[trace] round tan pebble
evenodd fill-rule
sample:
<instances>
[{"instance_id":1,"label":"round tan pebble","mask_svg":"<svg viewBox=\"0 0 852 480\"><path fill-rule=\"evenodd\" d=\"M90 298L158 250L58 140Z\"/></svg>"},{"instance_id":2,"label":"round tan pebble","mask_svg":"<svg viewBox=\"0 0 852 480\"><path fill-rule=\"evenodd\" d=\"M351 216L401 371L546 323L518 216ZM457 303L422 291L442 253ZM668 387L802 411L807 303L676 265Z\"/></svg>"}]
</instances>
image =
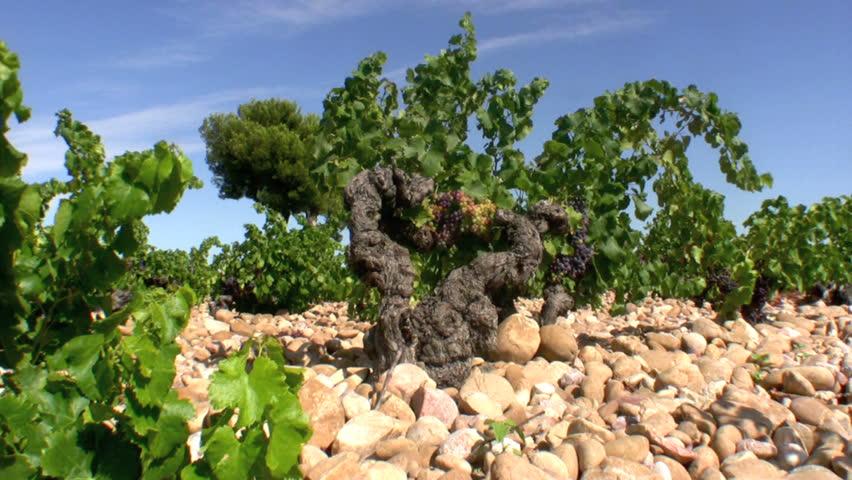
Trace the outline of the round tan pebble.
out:
<instances>
[{"instance_id":1,"label":"round tan pebble","mask_svg":"<svg viewBox=\"0 0 852 480\"><path fill-rule=\"evenodd\" d=\"M694 354L698 356L702 355L705 351L707 347L707 340L701 334L694 332L688 332L682 336L682 343L684 350L688 353Z\"/></svg>"},{"instance_id":2,"label":"round tan pebble","mask_svg":"<svg viewBox=\"0 0 852 480\"><path fill-rule=\"evenodd\" d=\"M753 439L743 439L737 443L737 452L746 451L754 453L757 458L765 460L773 458L777 455L778 451L776 447L772 442L766 441L761 441Z\"/></svg>"},{"instance_id":3,"label":"round tan pebble","mask_svg":"<svg viewBox=\"0 0 852 480\"><path fill-rule=\"evenodd\" d=\"M589 438L581 440L574 445L577 454L579 470L581 473L594 468L601 464L606 457L607 453L603 444L597 440Z\"/></svg>"},{"instance_id":4,"label":"round tan pebble","mask_svg":"<svg viewBox=\"0 0 852 480\"><path fill-rule=\"evenodd\" d=\"M337 434L332 447L332 452L353 452L363 455L371 454L379 442L385 438L395 429L396 420L378 411L368 411L346 422Z\"/></svg>"},{"instance_id":5,"label":"round tan pebble","mask_svg":"<svg viewBox=\"0 0 852 480\"><path fill-rule=\"evenodd\" d=\"M464 459L454 455L448 454L438 454L433 460L434 466L442 469L448 471L458 470L470 475L472 471L472 465Z\"/></svg>"},{"instance_id":6,"label":"round tan pebble","mask_svg":"<svg viewBox=\"0 0 852 480\"><path fill-rule=\"evenodd\" d=\"M735 425L723 425L722 427L718 428L715 434L714 434L710 445L718 456L718 458L723 460L737 452L737 444L743 439L743 435Z\"/></svg>"},{"instance_id":7,"label":"round tan pebble","mask_svg":"<svg viewBox=\"0 0 852 480\"><path fill-rule=\"evenodd\" d=\"M688 469L689 473L692 478L698 478L704 470L712 468L713 469L718 469L720 465L719 457L711 447L707 446L701 446L694 449L696 457L690 465Z\"/></svg>"},{"instance_id":8,"label":"round tan pebble","mask_svg":"<svg viewBox=\"0 0 852 480\"><path fill-rule=\"evenodd\" d=\"M538 354L550 361L570 361L577 357L578 351L578 347L575 334L571 327L561 323L547 325L541 328L540 333L541 342Z\"/></svg>"},{"instance_id":9,"label":"round tan pebble","mask_svg":"<svg viewBox=\"0 0 852 480\"><path fill-rule=\"evenodd\" d=\"M763 460L758 459L752 452L744 451L730 456L723 461L720 470L727 478L753 478L769 480L773 480L780 479L786 476L786 472Z\"/></svg>"},{"instance_id":10,"label":"round tan pebble","mask_svg":"<svg viewBox=\"0 0 852 480\"><path fill-rule=\"evenodd\" d=\"M578 353L578 357L584 364L592 361L603 362L603 356L599 350L592 346L587 345L581 348Z\"/></svg>"},{"instance_id":11,"label":"round tan pebble","mask_svg":"<svg viewBox=\"0 0 852 480\"><path fill-rule=\"evenodd\" d=\"M308 416L313 433L308 443L324 449L331 445L339 431L343 428L346 418L344 409L341 400L332 390L316 379L312 378L303 383L298 395L302 408Z\"/></svg>"},{"instance_id":12,"label":"round tan pebble","mask_svg":"<svg viewBox=\"0 0 852 480\"><path fill-rule=\"evenodd\" d=\"M340 397L344 410L347 421L348 420L357 416L370 410L370 402L364 397L353 392L349 392Z\"/></svg>"},{"instance_id":13,"label":"round tan pebble","mask_svg":"<svg viewBox=\"0 0 852 480\"><path fill-rule=\"evenodd\" d=\"M445 424L436 417L427 416L420 418L409 427L404 437L419 445L440 445L448 438L450 434Z\"/></svg>"},{"instance_id":14,"label":"round tan pebble","mask_svg":"<svg viewBox=\"0 0 852 480\"><path fill-rule=\"evenodd\" d=\"M405 471L404 471L397 466L385 461L378 461L368 460L361 465L365 480L405 480L408 478Z\"/></svg>"},{"instance_id":15,"label":"round tan pebble","mask_svg":"<svg viewBox=\"0 0 852 480\"><path fill-rule=\"evenodd\" d=\"M374 389L372 385L365 383L363 383L355 387L354 392L364 397L369 399Z\"/></svg>"},{"instance_id":16,"label":"round tan pebble","mask_svg":"<svg viewBox=\"0 0 852 480\"><path fill-rule=\"evenodd\" d=\"M377 443L376 446L374 455L379 459L386 460L404 451L417 450L417 444L406 438L398 437L396 438L383 440Z\"/></svg>"},{"instance_id":17,"label":"round tan pebble","mask_svg":"<svg viewBox=\"0 0 852 480\"><path fill-rule=\"evenodd\" d=\"M545 451L538 451L531 454L531 460L532 464L557 478L566 478L568 475L568 469L564 462L560 458L560 457L551 452Z\"/></svg>"},{"instance_id":18,"label":"round tan pebble","mask_svg":"<svg viewBox=\"0 0 852 480\"><path fill-rule=\"evenodd\" d=\"M816 394L816 390L809 380L808 380L802 375L794 370L787 370L782 375L783 390L787 393L812 397Z\"/></svg>"},{"instance_id":19,"label":"round tan pebble","mask_svg":"<svg viewBox=\"0 0 852 480\"><path fill-rule=\"evenodd\" d=\"M512 386L507 379L497 374L489 373L482 373L479 369L475 369L464 383L459 391L460 398L464 400L470 395L478 392L483 394L498 405L502 412L510 406L515 400L515 393Z\"/></svg>"},{"instance_id":20,"label":"round tan pebble","mask_svg":"<svg viewBox=\"0 0 852 480\"><path fill-rule=\"evenodd\" d=\"M637 462L643 462L649 452L650 444L646 437L637 435L631 435L615 439L610 441L605 444L605 451L608 456L614 456Z\"/></svg>"},{"instance_id":21,"label":"round tan pebble","mask_svg":"<svg viewBox=\"0 0 852 480\"><path fill-rule=\"evenodd\" d=\"M701 474L697 478L697 480L726 480L726 478L719 469L715 467L710 467L712 468L707 468L703 470Z\"/></svg>"},{"instance_id":22,"label":"round tan pebble","mask_svg":"<svg viewBox=\"0 0 852 480\"><path fill-rule=\"evenodd\" d=\"M321 461L327 459L328 455L321 449L313 445L307 444L302 447L302 451L300 453L300 464L302 467L303 471L308 471Z\"/></svg>"},{"instance_id":23,"label":"round tan pebble","mask_svg":"<svg viewBox=\"0 0 852 480\"><path fill-rule=\"evenodd\" d=\"M309 470L305 476L307 480L333 479L334 478L341 479L357 477L361 471L359 463L359 455L353 452L342 452L331 457L320 461Z\"/></svg>"},{"instance_id":24,"label":"round tan pebble","mask_svg":"<svg viewBox=\"0 0 852 480\"><path fill-rule=\"evenodd\" d=\"M568 443L563 443L553 450L553 451L560 459L566 467L566 478L570 480L577 480L579 473L579 459L575 447Z\"/></svg>"},{"instance_id":25,"label":"round tan pebble","mask_svg":"<svg viewBox=\"0 0 852 480\"><path fill-rule=\"evenodd\" d=\"M438 477L438 480L471 480L471 475L463 470L451 470Z\"/></svg>"},{"instance_id":26,"label":"round tan pebble","mask_svg":"<svg viewBox=\"0 0 852 480\"><path fill-rule=\"evenodd\" d=\"M410 477L416 477L418 473L425 466L421 464L421 457L416 450L410 450L401 452L388 459L387 462L397 467L404 472Z\"/></svg>"},{"instance_id":27,"label":"round tan pebble","mask_svg":"<svg viewBox=\"0 0 852 480\"><path fill-rule=\"evenodd\" d=\"M550 475L539 468L533 465L523 456L519 456L512 453L502 453L496 457L490 469L491 478L494 480L516 480L520 479L529 480L550 480Z\"/></svg>"},{"instance_id":28,"label":"round tan pebble","mask_svg":"<svg viewBox=\"0 0 852 480\"><path fill-rule=\"evenodd\" d=\"M495 360L520 363L524 363L532 359L538 350L541 342L538 323L534 320L520 314L512 314L498 325L496 347L494 354Z\"/></svg>"},{"instance_id":29,"label":"round tan pebble","mask_svg":"<svg viewBox=\"0 0 852 480\"><path fill-rule=\"evenodd\" d=\"M662 463L667 466L672 480L692 480L686 468L680 463L666 456L658 455L653 457L653 461Z\"/></svg>"}]
</instances>

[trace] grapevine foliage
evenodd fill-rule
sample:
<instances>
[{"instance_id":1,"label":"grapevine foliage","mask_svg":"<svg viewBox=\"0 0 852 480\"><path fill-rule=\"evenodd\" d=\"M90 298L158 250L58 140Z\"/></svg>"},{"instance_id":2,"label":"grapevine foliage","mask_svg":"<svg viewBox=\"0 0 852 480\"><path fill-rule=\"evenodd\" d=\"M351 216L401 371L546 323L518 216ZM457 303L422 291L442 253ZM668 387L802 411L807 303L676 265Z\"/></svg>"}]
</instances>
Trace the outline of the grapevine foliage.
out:
<instances>
[{"instance_id":1,"label":"grapevine foliage","mask_svg":"<svg viewBox=\"0 0 852 480\"><path fill-rule=\"evenodd\" d=\"M544 283L559 281L582 303L595 303L606 290L615 290L619 301L684 285L680 290L697 295L706 285L701 273L707 260L729 265L738 260L732 253L703 251L710 232L705 229L676 242L697 246L687 250L701 267L661 273L665 261L660 250L644 245L641 226L659 219L688 234L690 211L709 210L704 220L707 230L725 222L720 199L692 178L686 150L697 136L719 152L719 166L729 182L746 191L757 191L772 184L770 175L758 173L748 156L748 148L738 136L741 124L737 116L720 108L715 94L702 93L694 85L681 90L659 79L633 83L594 99L592 106L556 119L556 129L537 157L527 160L516 144L532 131L532 112L549 84L539 77L520 87L511 71L500 69L477 80L471 79L471 66L477 55L475 32L469 15L461 20L462 34L451 37L448 48L408 71L404 88L381 76L386 56L380 52L364 59L343 86L331 90L325 101L316 147L323 190L335 197L356 173L380 165L390 165L434 179L437 192L461 191L477 201L489 201L497 208L526 212L542 200L573 211L571 233L551 232L544 236L545 257L533 287L539 290ZM416 285L419 297L431 291L448 272L471 261L477 254L502 248L499 236L484 235L475 240L452 234L461 218L451 207L443 226L448 248L438 251L412 252L412 261L419 275ZM484 147L478 150L469 137L469 123L475 126L484 140ZM418 227L429 214L428 204L408 216ZM737 292L743 304L751 293L749 287ZM650 190L656 194L656 209L647 197ZM755 276L749 267L739 277ZM582 214L571 207L582 204Z\"/></svg>"},{"instance_id":2,"label":"grapevine foliage","mask_svg":"<svg viewBox=\"0 0 852 480\"><path fill-rule=\"evenodd\" d=\"M286 217L257 203L257 210L267 216L262 228L248 223L245 227L245 240L222 246L222 251L212 261L220 283L215 290L231 297L239 309L274 311L281 307L302 311L310 304L320 301L347 298L354 283L345 265L342 245L338 239L338 230L331 224L310 226L302 219L302 228L289 230Z\"/></svg>"},{"instance_id":3,"label":"grapevine foliage","mask_svg":"<svg viewBox=\"0 0 852 480\"><path fill-rule=\"evenodd\" d=\"M187 466L182 472L182 479L192 479L299 478L299 452L310 436L310 427L295 392L302 383L301 369L287 366L280 343L269 339L261 343L247 342L239 353L220 363L218 372L213 375L209 393L213 407L221 411L212 417L211 426L202 431L202 436L205 440L203 461ZM235 424L230 423L235 415Z\"/></svg>"},{"instance_id":4,"label":"grapevine foliage","mask_svg":"<svg viewBox=\"0 0 852 480\"><path fill-rule=\"evenodd\" d=\"M113 286L125 273L124 257L131 256L144 244L146 230L141 220L145 215L172 211L186 188L200 185L193 175L191 163L176 147L162 142L145 152L128 152L105 164L104 150L99 138L84 125L74 120L68 111L58 113L56 134L64 139L69 149L66 155L66 167L71 178L68 182L54 181L31 186L35 205L31 226L18 249L13 251L16 288L8 292L19 299L15 316L3 318L2 345L6 360L12 366L25 355L31 355L34 362L40 362L46 355L76 336L88 333L91 328L89 313L99 309L112 312L110 296ZM60 202L52 225L45 225L43 216L49 201L57 194L66 195Z\"/></svg>"},{"instance_id":5,"label":"grapevine foliage","mask_svg":"<svg viewBox=\"0 0 852 480\"><path fill-rule=\"evenodd\" d=\"M754 263L759 276L756 293L764 292L767 297L779 290L806 291L816 285L832 285L847 286L852 283L852 273L849 269L852 257L852 197L845 195L838 197L828 197L808 207L801 205L791 206L783 196L764 201L760 209L748 217L744 224L748 229L737 244Z\"/></svg>"},{"instance_id":6,"label":"grapevine foliage","mask_svg":"<svg viewBox=\"0 0 852 480\"><path fill-rule=\"evenodd\" d=\"M147 240L143 217L173 210L185 190L201 184L193 175L191 161L176 147L160 141L152 150L126 153L107 163L100 138L65 111L59 112L56 133L69 145L64 162L71 180L29 184L20 177L27 156L13 148L6 138L11 114L21 123L29 116L17 76L18 58L0 42L0 308L0 478L72 478L131 479L192 478L195 472L214 472L205 478L239 479L248 470L266 478L293 476L296 456L310 433L294 393L301 376L285 367L279 347L268 346L249 359L247 352L233 360L212 383L214 404L228 412L240 397L251 400L238 402L246 410L239 422L250 434L237 440L224 419L202 437L203 460L190 464L187 421L195 415L194 408L171 388L175 375L175 358L180 349L174 340L186 323L197 296L184 286L169 295L137 291L129 305L113 309L110 293L125 274L126 260L138 253ZM44 217L50 200L63 194L52 225ZM237 458L249 462L250 469L231 467ZM269 425L269 436L257 434L263 422ZM239 368L252 360L255 369ZM249 455L255 451L265 453L262 458Z\"/></svg>"},{"instance_id":7,"label":"grapevine foliage","mask_svg":"<svg viewBox=\"0 0 852 480\"><path fill-rule=\"evenodd\" d=\"M245 225L245 240L223 245L216 237L208 238L189 250L163 250L147 245L129 261L130 270L121 283L121 288L161 288L170 293L182 286L189 286L203 299L219 300L221 304L229 304L243 311L274 311L284 308L300 311L319 301L344 299L350 296L354 282L345 266L344 251L337 229L332 224L309 225L304 217L297 217L301 223L300 228L290 229L284 216L258 203L256 209L267 217L263 226ZM222 250L214 254L210 252L215 246Z\"/></svg>"},{"instance_id":8,"label":"grapevine foliage","mask_svg":"<svg viewBox=\"0 0 852 480\"><path fill-rule=\"evenodd\" d=\"M147 245L130 260L129 271L123 282L128 288L162 288L168 291L173 291L185 285L190 287L201 298L206 298L214 294L214 289L218 280L218 275L211 263L211 249L223 246L217 237L211 237L203 240L198 247L192 247L188 252L180 249L172 249L166 250Z\"/></svg>"}]
</instances>

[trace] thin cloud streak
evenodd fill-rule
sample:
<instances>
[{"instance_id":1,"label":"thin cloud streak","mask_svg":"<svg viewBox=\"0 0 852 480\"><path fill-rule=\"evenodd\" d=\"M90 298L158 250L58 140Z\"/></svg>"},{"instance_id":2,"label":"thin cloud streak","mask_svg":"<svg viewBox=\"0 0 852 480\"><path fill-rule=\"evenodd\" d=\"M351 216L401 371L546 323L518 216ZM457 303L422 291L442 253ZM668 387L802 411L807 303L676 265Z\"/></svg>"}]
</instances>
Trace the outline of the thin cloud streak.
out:
<instances>
[{"instance_id":1,"label":"thin cloud streak","mask_svg":"<svg viewBox=\"0 0 852 480\"><path fill-rule=\"evenodd\" d=\"M204 144L198 140L197 130L206 116L218 111L233 111L236 105L254 98L276 96L301 99L321 98L324 92L312 89L299 89L284 87L263 87L226 91L203 96L184 102L155 106L92 121L83 120L93 132L101 136L109 158L127 151L136 151L150 148L161 139L174 142L188 154L204 152ZM64 156L67 148L62 140L54 135L55 120L42 115L18 126L13 125L9 133L10 141L21 151L28 154L29 160L24 170L25 176L41 176L51 173L58 173L64 170Z\"/></svg>"},{"instance_id":2,"label":"thin cloud streak","mask_svg":"<svg viewBox=\"0 0 852 480\"><path fill-rule=\"evenodd\" d=\"M269 25L284 25L292 29L291 33L296 33L321 25L343 20L361 17L406 6L428 9L438 7L450 9L454 11L472 10L479 14L489 15L541 10L549 10L607 3L608 0L410 0L406 3L395 0L217 0L194 1L190 0L178 5L159 9L164 14L180 20L190 26L202 26L205 36L221 36Z\"/></svg>"},{"instance_id":3,"label":"thin cloud streak","mask_svg":"<svg viewBox=\"0 0 852 480\"><path fill-rule=\"evenodd\" d=\"M336 21L368 15L382 9L390 8L398 4L389 0L290 0L286 1L264 0L206 0L202 2L196 1L187 1L182 4L159 9L163 14L177 20L198 31L202 38L220 37L249 32L256 32L261 27L282 25L290 29L277 34L302 32L310 28Z\"/></svg>"},{"instance_id":4,"label":"thin cloud streak","mask_svg":"<svg viewBox=\"0 0 852 480\"><path fill-rule=\"evenodd\" d=\"M553 9L562 8L593 4L603 3L603 0L433 0L433 3L440 3L454 7L461 6L471 9L476 8L478 12L485 14L498 14L502 13Z\"/></svg>"},{"instance_id":5,"label":"thin cloud streak","mask_svg":"<svg viewBox=\"0 0 852 480\"><path fill-rule=\"evenodd\" d=\"M589 20L572 25L555 28L547 28L540 30L490 38L480 41L478 47L480 52L486 52L526 45L537 44L555 41L575 39L599 34L612 33L638 29L651 24L655 21L651 17L638 15L621 18L610 18Z\"/></svg>"},{"instance_id":6,"label":"thin cloud streak","mask_svg":"<svg viewBox=\"0 0 852 480\"><path fill-rule=\"evenodd\" d=\"M253 0L241 2L246 8L242 11L258 20L269 22L281 22L296 26L306 26L319 24L339 19L357 17L373 12L390 3L385 0L299 0L284 2L278 2L267 0Z\"/></svg>"},{"instance_id":7,"label":"thin cloud streak","mask_svg":"<svg viewBox=\"0 0 852 480\"><path fill-rule=\"evenodd\" d=\"M181 48L167 48L142 51L134 55L129 55L119 59L115 63L116 66L128 69L145 70L168 67L178 67L201 63L208 61L212 57L208 54L183 47Z\"/></svg>"}]
</instances>

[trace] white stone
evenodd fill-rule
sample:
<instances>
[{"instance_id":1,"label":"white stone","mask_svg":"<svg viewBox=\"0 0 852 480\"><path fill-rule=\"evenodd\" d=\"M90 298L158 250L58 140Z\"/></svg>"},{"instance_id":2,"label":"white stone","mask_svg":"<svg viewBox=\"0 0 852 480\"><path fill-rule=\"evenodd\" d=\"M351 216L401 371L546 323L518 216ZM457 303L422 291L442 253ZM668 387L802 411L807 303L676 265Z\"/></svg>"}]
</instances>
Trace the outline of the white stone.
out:
<instances>
[{"instance_id":1,"label":"white stone","mask_svg":"<svg viewBox=\"0 0 852 480\"><path fill-rule=\"evenodd\" d=\"M367 412L371 409L369 400L363 396L360 395L353 392L348 392L341 397L342 402L345 414L347 420L351 419L359 415Z\"/></svg>"},{"instance_id":2,"label":"white stone","mask_svg":"<svg viewBox=\"0 0 852 480\"><path fill-rule=\"evenodd\" d=\"M394 419L378 411L369 411L349 420L338 433L333 445L333 453L344 452L353 452L363 455L369 455L374 449L376 444L387 437L394 430L395 424Z\"/></svg>"},{"instance_id":3,"label":"white stone","mask_svg":"<svg viewBox=\"0 0 852 480\"><path fill-rule=\"evenodd\" d=\"M536 383L533 390L535 394L552 395L556 392L555 386L549 383Z\"/></svg>"},{"instance_id":4,"label":"white stone","mask_svg":"<svg viewBox=\"0 0 852 480\"><path fill-rule=\"evenodd\" d=\"M230 327L227 323L219 321L209 317L204 318L204 327L206 328L210 335L225 331L230 331Z\"/></svg>"}]
</instances>

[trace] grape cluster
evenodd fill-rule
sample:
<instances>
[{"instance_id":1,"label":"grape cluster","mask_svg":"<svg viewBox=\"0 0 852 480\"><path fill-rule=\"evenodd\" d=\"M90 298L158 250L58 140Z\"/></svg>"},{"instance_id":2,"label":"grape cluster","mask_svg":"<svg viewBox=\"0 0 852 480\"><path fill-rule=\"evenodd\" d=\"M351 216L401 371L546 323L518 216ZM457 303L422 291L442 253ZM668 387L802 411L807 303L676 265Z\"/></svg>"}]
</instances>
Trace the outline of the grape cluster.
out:
<instances>
[{"instance_id":1,"label":"grape cluster","mask_svg":"<svg viewBox=\"0 0 852 480\"><path fill-rule=\"evenodd\" d=\"M464 213L460 207L461 202L464 197L463 193L459 191L445 193L439 196L432 208L432 215L433 215L438 245L444 247L451 245L459 235L462 229L462 221L464 217Z\"/></svg>"},{"instance_id":2,"label":"grape cluster","mask_svg":"<svg viewBox=\"0 0 852 480\"><path fill-rule=\"evenodd\" d=\"M470 230L473 234L486 239L489 237L492 221L497 209L495 205L491 202L486 201L478 204L473 204L466 213L467 213L470 220Z\"/></svg>"},{"instance_id":3,"label":"grape cluster","mask_svg":"<svg viewBox=\"0 0 852 480\"><path fill-rule=\"evenodd\" d=\"M437 246L446 248L454 243L461 234L469 232L481 237L487 238L491 225L492 218L496 212L496 206L490 202L477 203L468 195L461 191L452 191L441 194L433 203L431 211Z\"/></svg>"},{"instance_id":4,"label":"grape cluster","mask_svg":"<svg viewBox=\"0 0 852 480\"><path fill-rule=\"evenodd\" d=\"M572 241L575 240L585 241L588 233L588 228L589 220L587 208L585 201L579 197L573 197L568 203L571 208L582 215L582 222L578 228L573 233Z\"/></svg>"},{"instance_id":5,"label":"grape cluster","mask_svg":"<svg viewBox=\"0 0 852 480\"><path fill-rule=\"evenodd\" d=\"M576 198L570 201L569 204L573 209L583 215L583 219L581 223L571 234L569 241L573 249L573 253L569 255L558 254L550 266L550 272L553 279L558 280L565 275L574 280L581 278L586 272L589 264L594 254L594 250L587 244L588 227L589 219L585 203L582 199Z\"/></svg>"},{"instance_id":6,"label":"grape cluster","mask_svg":"<svg viewBox=\"0 0 852 480\"><path fill-rule=\"evenodd\" d=\"M220 286L221 293L217 299L218 308L228 308L235 307L239 309L246 309L250 306L257 305L259 302L255 293L255 284L251 282L243 286L238 281L235 277L230 276L223 280Z\"/></svg>"},{"instance_id":7,"label":"grape cluster","mask_svg":"<svg viewBox=\"0 0 852 480\"><path fill-rule=\"evenodd\" d=\"M708 274L707 281L708 286L715 286L718 290L721 296L726 296L738 287L738 284L731 278L729 270L713 270Z\"/></svg>"},{"instance_id":8,"label":"grape cluster","mask_svg":"<svg viewBox=\"0 0 852 480\"><path fill-rule=\"evenodd\" d=\"M735 290L739 285L731 276L730 271L726 269L711 268L706 275L706 285L703 291L693 299L697 305L702 305L707 299L713 288L717 289L719 295L713 298L714 307L718 308L725 297Z\"/></svg>"},{"instance_id":9,"label":"grape cluster","mask_svg":"<svg viewBox=\"0 0 852 480\"><path fill-rule=\"evenodd\" d=\"M572 279L576 280L583 276L586 272L594 250L584 243L580 243L574 246L574 253L570 255L557 255L550 267L551 274L557 277L567 276Z\"/></svg>"},{"instance_id":10,"label":"grape cluster","mask_svg":"<svg viewBox=\"0 0 852 480\"><path fill-rule=\"evenodd\" d=\"M808 292L807 301L812 303L817 301L826 299L830 292L830 287L817 282Z\"/></svg>"},{"instance_id":11,"label":"grape cluster","mask_svg":"<svg viewBox=\"0 0 852 480\"><path fill-rule=\"evenodd\" d=\"M769 295L771 287L771 282L769 278L761 274L757 279L754 288L753 294L750 303L741 307L740 311L744 319L751 323L755 323L766 319L763 308L769 299Z\"/></svg>"},{"instance_id":12,"label":"grape cluster","mask_svg":"<svg viewBox=\"0 0 852 480\"><path fill-rule=\"evenodd\" d=\"M113 291L110 298L111 300L112 307L111 311L117 311L122 309L130 303L133 298L133 293L129 290L121 289Z\"/></svg>"}]
</instances>

